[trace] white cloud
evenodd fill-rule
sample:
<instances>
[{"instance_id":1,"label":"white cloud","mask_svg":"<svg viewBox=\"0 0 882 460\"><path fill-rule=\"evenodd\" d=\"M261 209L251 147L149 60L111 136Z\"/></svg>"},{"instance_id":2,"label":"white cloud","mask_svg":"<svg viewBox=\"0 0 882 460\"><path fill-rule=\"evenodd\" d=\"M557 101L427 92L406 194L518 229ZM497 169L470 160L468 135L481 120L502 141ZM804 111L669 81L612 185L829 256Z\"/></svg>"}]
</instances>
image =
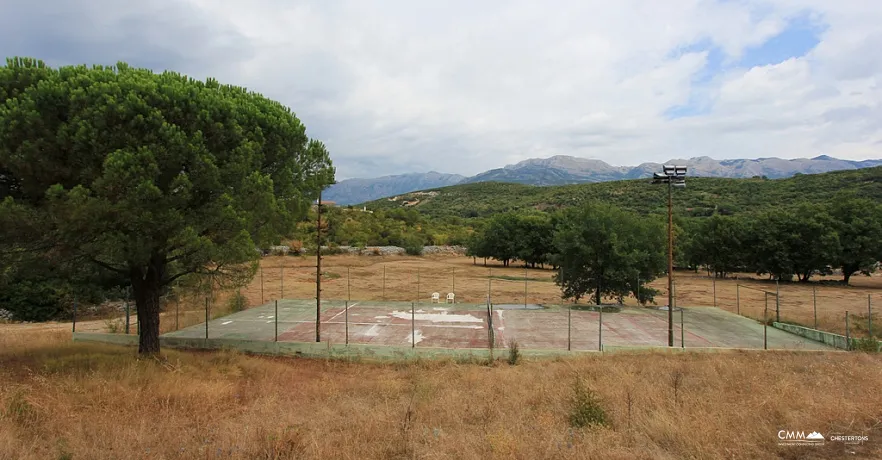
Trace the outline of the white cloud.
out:
<instances>
[{"instance_id":1,"label":"white cloud","mask_svg":"<svg viewBox=\"0 0 882 460\"><path fill-rule=\"evenodd\" d=\"M221 39L207 35L213 50L245 50L225 58L212 51L214 63L183 69L200 77L209 75L254 89L293 107L312 135L326 141L342 177L369 176L429 169L469 174L531 157L566 154L596 158L618 165L704 155L719 158L778 156L788 158L825 153L845 158L882 157L878 152L882 135L882 91L880 87L882 34L878 31L882 10L873 1L783 0L556 1L550 6L534 1L380 1L185 0L191 7L168 10L168 2L134 2L104 19L117 21L121 13L149 24L156 35L173 25L196 20L225 31ZM807 15L825 27L817 47L806 56L748 70L735 65L744 54L787 28L790 19ZM704 44L711 44L724 52L724 71L699 84L696 79L709 60ZM669 120L665 114L670 108L698 102L704 109L699 115ZM100 29L88 33L91 43L102 38ZM173 14L193 10L182 18Z\"/></svg>"}]
</instances>

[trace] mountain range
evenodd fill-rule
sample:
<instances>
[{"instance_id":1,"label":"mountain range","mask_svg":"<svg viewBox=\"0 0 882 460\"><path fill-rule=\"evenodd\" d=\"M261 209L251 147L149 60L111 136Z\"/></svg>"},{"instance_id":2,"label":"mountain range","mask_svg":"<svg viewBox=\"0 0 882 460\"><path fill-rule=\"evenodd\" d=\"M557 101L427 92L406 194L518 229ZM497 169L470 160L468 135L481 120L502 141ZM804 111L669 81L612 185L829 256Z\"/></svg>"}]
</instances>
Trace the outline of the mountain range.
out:
<instances>
[{"instance_id":1,"label":"mountain range","mask_svg":"<svg viewBox=\"0 0 882 460\"><path fill-rule=\"evenodd\" d=\"M637 166L613 166L600 160L558 155L549 158L524 160L516 164L486 171L471 177L434 172L402 174L369 179L347 179L331 186L323 194L323 200L333 201L341 205L355 204L410 192L466 183L487 182L503 182L542 186L611 181L651 177L654 172L661 172L662 163L644 163ZM791 177L798 174L810 174L882 166L882 160L866 160L860 161L844 160L823 155L812 158L787 159L775 158L716 160L706 156L684 159L673 159L663 164L687 165L689 176L707 177L745 178L763 176L771 179Z\"/></svg>"}]
</instances>

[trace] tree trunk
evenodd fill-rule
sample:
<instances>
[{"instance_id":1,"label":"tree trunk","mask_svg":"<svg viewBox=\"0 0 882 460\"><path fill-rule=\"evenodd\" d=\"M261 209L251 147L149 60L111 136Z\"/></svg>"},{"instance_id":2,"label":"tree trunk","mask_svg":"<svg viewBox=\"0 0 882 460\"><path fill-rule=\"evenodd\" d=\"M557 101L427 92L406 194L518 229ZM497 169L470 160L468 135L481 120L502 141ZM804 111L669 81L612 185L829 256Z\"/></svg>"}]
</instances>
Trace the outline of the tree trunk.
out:
<instances>
[{"instance_id":1,"label":"tree trunk","mask_svg":"<svg viewBox=\"0 0 882 460\"><path fill-rule=\"evenodd\" d=\"M841 268L842 271L844 284L847 286L852 275L854 273L858 271L859 267L855 265L844 264Z\"/></svg>"},{"instance_id":2,"label":"tree trunk","mask_svg":"<svg viewBox=\"0 0 882 460\"><path fill-rule=\"evenodd\" d=\"M131 269L130 274L136 306L139 329L139 354L157 354L160 350L159 336L160 328L159 318L160 314L160 299L165 268L162 258L155 255L147 267L140 267Z\"/></svg>"}]
</instances>

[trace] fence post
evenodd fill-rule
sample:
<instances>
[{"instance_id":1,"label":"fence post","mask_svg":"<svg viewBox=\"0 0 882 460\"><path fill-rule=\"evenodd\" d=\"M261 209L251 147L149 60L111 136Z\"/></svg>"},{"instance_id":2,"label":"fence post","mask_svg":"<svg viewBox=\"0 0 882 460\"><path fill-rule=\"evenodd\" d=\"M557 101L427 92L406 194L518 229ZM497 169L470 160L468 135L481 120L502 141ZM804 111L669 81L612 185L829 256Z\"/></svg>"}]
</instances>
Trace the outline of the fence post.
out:
<instances>
[{"instance_id":1,"label":"fence post","mask_svg":"<svg viewBox=\"0 0 882 460\"><path fill-rule=\"evenodd\" d=\"M781 292L778 287L778 280L775 280L775 321L781 323Z\"/></svg>"},{"instance_id":2,"label":"fence post","mask_svg":"<svg viewBox=\"0 0 882 460\"><path fill-rule=\"evenodd\" d=\"M599 318L598 339L599 337L598 346L598 351L603 351L602 344L602 326L603 322L602 320L603 306L599 304Z\"/></svg>"},{"instance_id":3,"label":"fence post","mask_svg":"<svg viewBox=\"0 0 882 460\"><path fill-rule=\"evenodd\" d=\"M813 297L813 301L814 321L814 329L818 329L817 311L816 292L816 286L812 286L813 290L812 289Z\"/></svg>"},{"instance_id":4,"label":"fence post","mask_svg":"<svg viewBox=\"0 0 882 460\"><path fill-rule=\"evenodd\" d=\"M488 298L487 306L488 320L488 341L490 361L492 363L494 358L494 354L495 332L493 327L492 316L492 306Z\"/></svg>"},{"instance_id":5,"label":"fence post","mask_svg":"<svg viewBox=\"0 0 882 460\"><path fill-rule=\"evenodd\" d=\"M567 346L567 350L571 352L571 306L572 305L568 306L568 331Z\"/></svg>"},{"instance_id":6,"label":"fence post","mask_svg":"<svg viewBox=\"0 0 882 460\"><path fill-rule=\"evenodd\" d=\"M740 314L740 285L736 283L736 312L739 316Z\"/></svg>"},{"instance_id":7,"label":"fence post","mask_svg":"<svg viewBox=\"0 0 882 460\"><path fill-rule=\"evenodd\" d=\"M275 313L274 317L275 327L274 341L277 342L278 340L278 300L275 300Z\"/></svg>"},{"instance_id":8,"label":"fence post","mask_svg":"<svg viewBox=\"0 0 882 460\"><path fill-rule=\"evenodd\" d=\"M681 315L680 313L681 329L681 348L685 349L685 341L684 320L684 309L682 308L680 309Z\"/></svg>"},{"instance_id":9,"label":"fence post","mask_svg":"<svg viewBox=\"0 0 882 460\"><path fill-rule=\"evenodd\" d=\"M488 268L488 302L492 304L492 268Z\"/></svg>"},{"instance_id":10,"label":"fence post","mask_svg":"<svg viewBox=\"0 0 882 460\"><path fill-rule=\"evenodd\" d=\"M412 301L412 348L415 348L416 341L415 340L415 305Z\"/></svg>"},{"instance_id":11,"label":"fence post","mask_svg":"<svg viewBox=\"0 0 882 460\"><path fill-rule=\"evenodd\" d=\"M176 293L175 297L176 301L176 309L175 314L176 312L175 321L175 331L179 330L179 321L180 299L180 294Z\"/></svg>"},{"instance_id":12,"label":"fence post","mask_svg":"<svg viewBox=\"0 0 882 460\"><path fill-rule=\"evenodd\" d=\"M714 271L712 280L713 288L713 307L717 307L716 285L716 271L715 273Z\"/></svg>"},{"instance_id":13,"label":"fence post","mask_svg":"<svg viewBox=\"0 0 882 460\"><path fill-rule=\"evenodd\" d=\"M348 315L349 301L345 301L345 312L344 316L345 320L345 345L348 345L349 341L348 324Z\"/></svg>"},{"instance_id":14,"label":"fence post","mask_svg":"<svg viewBox=\"0 0 882 460\"><path fill-rule=\"evenodd\" d=\"M868 313L868 335L871 340L873 338L872 329L872 314L871 299L871 295L869 294L867 295Z\"/></svg>"},{"instance_id":15,"label":"fence post","mask_svg":"<svg viewBox=\"0 0 882 460\"><path fill-rule=\"evenodd\" d=\"M351 277L350 271L350 267L347 266L347 300L351 302L351 285L350 281Z\"/></svg>"},{"instance_id":16,"label":"fence post","mask_svg":"<svg viewBox=\"0 0 882 460\"><path fill-rule=\"evenodd\" d=\"M850 342L849 321L849 314L847 310L845 313L845 327L846 347L846 351L850 351Z\"/></svg>"},{"instance_id":17,"label":"fence post","mask_svg":"<svg viewBox=\"0 0 882 460\"><path fill-rule=\"evenodd\" d=\"M75 333L76 331L76 322L78 305L76 296L75 298L74 296L73 309L73 313L72 332Z\"/></svg>"},{"instance_id":18,"label":"fence post","mask_svg":"<svg viewBox=\"0 0 882 460\"><path fill-rule=\"evenodd\" d=\"M765 304L764 311L763 326L764 324L764 350L768 349L767 339L768 307L768 297L769 293L767 291L764 295Z\"/></svg>"},{"instance_id":19,"label":"fence post","mask_svg":"<svg viewBox=\"0 0 882 460\"><path fill-rule=\"evenodd\" d=\"M209 337L209 324L208 326L209 319L209 300L206 296L205 303L205 339L207 340Z\"/></svg>"}]
</instances>

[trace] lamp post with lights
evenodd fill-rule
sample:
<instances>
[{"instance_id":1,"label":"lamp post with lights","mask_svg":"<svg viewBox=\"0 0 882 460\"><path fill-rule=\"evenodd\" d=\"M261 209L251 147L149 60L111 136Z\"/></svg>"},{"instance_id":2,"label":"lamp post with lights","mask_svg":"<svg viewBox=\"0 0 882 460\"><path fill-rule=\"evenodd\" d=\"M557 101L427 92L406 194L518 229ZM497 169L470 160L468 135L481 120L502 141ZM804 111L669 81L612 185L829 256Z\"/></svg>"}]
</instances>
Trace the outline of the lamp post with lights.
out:
<instances>
[{"instance_id":1,"label":"lamp post with lights","mask_svg":"<svg viewBox=\"0 0 882 460\"><path fill-rule=\"evenodd\" d=\"M668 184L668 291L668 345L672 348L674 344L673 323L673 228L672 205L672 188L677 187L682 188L686 186L685 179L687 168L686 166L681 166L663 165L663 173L654 173L653 177L652 184Z\"/></svg>"}]
</instances>

